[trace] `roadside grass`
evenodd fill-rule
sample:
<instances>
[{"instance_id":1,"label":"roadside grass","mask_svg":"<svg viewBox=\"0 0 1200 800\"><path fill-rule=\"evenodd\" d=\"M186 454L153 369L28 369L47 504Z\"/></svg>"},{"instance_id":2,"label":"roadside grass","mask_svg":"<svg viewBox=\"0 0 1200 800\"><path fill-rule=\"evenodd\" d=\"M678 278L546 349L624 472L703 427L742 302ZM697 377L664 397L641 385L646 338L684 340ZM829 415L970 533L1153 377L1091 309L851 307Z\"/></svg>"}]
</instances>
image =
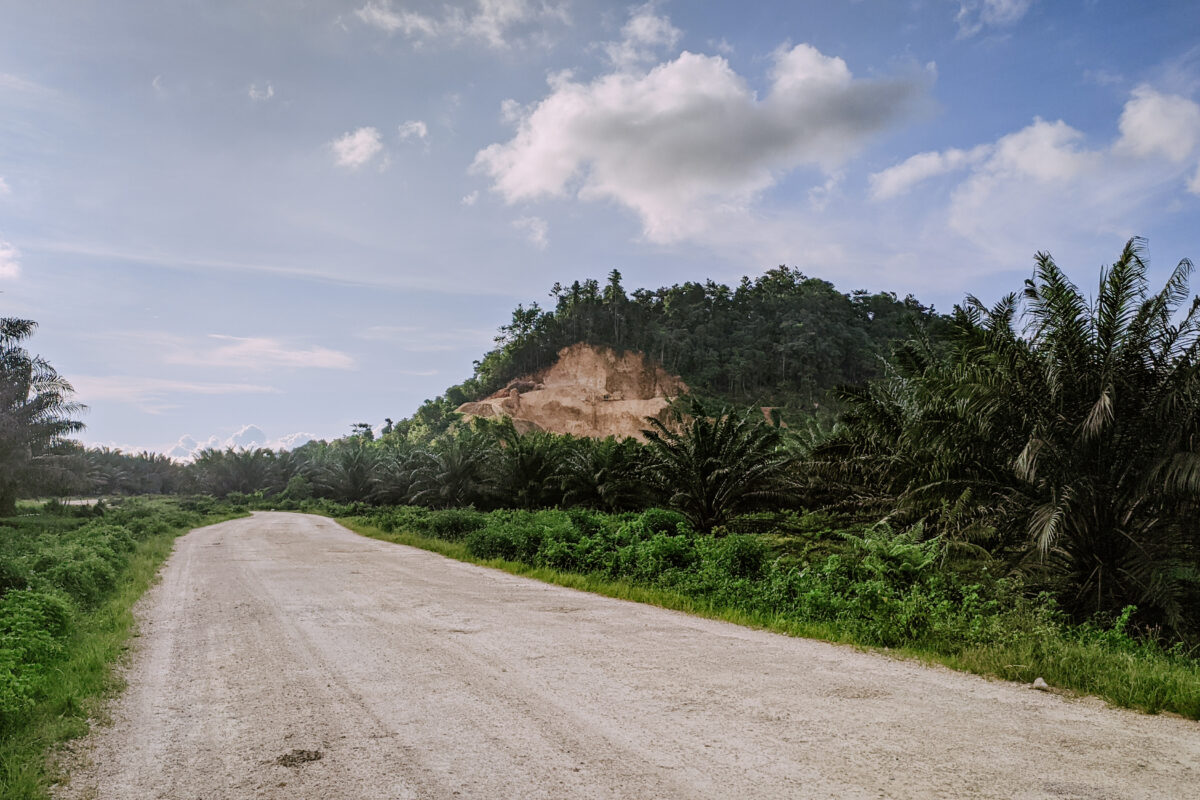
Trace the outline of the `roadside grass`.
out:
<instances>
[{"instance_id":1,"label":"roadside grass","mask_svg":"<svg viewBox=\"0 0 1200 800\"><path fill-rule=\"evenodd\" d=\"M87 733L91 717L103 713L104 702L123 687L114 668L126 651L135 629L133 605L155 581L159 569L173 548L175 538L193 528L245 515L241 513L221 513L205 516L179 513L178 504L162 501L143 502L144 508L126 521L135 531L133 546L115 576L114 586L94 604L69 603L70 615L68 630L51 658L36 666L40 680L28 703L0 721L0 800L43 800L48 797L50 784L61 777L53 755L62 743ZM27 529L53 527L54 515L18 519L15 536ZM0 664L0 678L4 677L11 664ZM0 636L0 647L12 643Z\"/></svg>"},{"instance_id":2,"label":"roadside grass","mask_svg":"<svg viewBox=\"0 0 1200 800\"><path fill-rule=\"evenodd\" d=\"M1057 693L1067 696L1095 695L1114 705L1152 713L1169 712L1200 720L1200 661L1179 647L1167 651L1152 641L1134 638L1126 632L1127 619L1068 625L1044 596L1031 601L1000 580L989 586L961 585L941 572L931 573L924 583L886 568L864 576L837 538L816 547L822 556L802 569L786 551L794 541L768 535L727 537L727 546L698 543L708 561L694 562L685 569L665 569L648 579L595 571L582 572L532 562L556 553L553 529L560 512L497 512L497 516L458 511L434 512L399 509L367 516L339 516L337 521L361 535L431 551L443 556L571 588L798 637L818 639L1000 679L1028 683L1041 676ZM736 564L741 550L755 551L751 538L767 543L776 561L751 575ZM637 547L653 547L670 557L672 537L656 537L620 549L621 557L638 559ZM915 550L893 547L891 563L873 550L860 560L901 564L911 559ZM467 515L476 515L467 527L483 525L473 537L462 525ZM492 556L497 548L521 554L517 558ZM445 533L414 532L413 527L439 529ZM636 515L626 515L619 524L627 527Z\"/></svg>"}]
</instances>

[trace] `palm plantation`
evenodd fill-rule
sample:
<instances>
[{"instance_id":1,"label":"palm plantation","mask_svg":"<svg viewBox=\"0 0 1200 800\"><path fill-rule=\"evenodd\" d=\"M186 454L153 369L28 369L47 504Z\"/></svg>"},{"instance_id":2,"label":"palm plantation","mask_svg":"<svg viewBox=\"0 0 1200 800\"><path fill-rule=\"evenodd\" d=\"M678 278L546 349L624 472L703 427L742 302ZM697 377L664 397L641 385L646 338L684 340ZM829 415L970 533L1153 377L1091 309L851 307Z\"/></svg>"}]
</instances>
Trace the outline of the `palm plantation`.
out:
<instances>
[{"instance_id":1,"label":"palm plantation","mask_svg":"<svg viewBox=\"0 0 1200 800\"><path fill-rule=\"evenodd\" d=\"M1094 302L1068 280L1048 254L1038 254L1036 274L1019 297L1011 294L989 309L972 297L954 314L952 334L943 351L928 341L910 346L883 381L848 396L851 406L842 427L814 452L817 472L890 507L895 518L929 520L938 531L985 547L1040 584L1054 588L1064 605L1082 615L1136 604L1146 617L1178 628L1198 599L1200 532L1194 521L1200 494L1200 378L1198 364L1200 321L1195 300L1186 305L1191 262L1180 262L1161 291L1150 292L1142 242L1132 239L1101 278Z\"/></svg>"}]
</instances>

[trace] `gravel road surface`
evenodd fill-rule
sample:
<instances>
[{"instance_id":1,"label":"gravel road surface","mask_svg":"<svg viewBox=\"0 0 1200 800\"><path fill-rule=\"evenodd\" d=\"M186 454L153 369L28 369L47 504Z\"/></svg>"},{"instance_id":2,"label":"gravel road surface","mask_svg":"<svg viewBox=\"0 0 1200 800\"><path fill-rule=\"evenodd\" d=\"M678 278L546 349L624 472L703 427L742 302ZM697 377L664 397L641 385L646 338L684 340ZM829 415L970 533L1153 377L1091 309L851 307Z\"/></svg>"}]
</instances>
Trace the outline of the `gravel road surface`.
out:
<instances>
[{"instance_id":1,"label":"gravel road surface","mask_svg":"<svg viewBox=\"0 0 1200 800\"><path fill-rule=\"evenodd\" d=\"M282 513L262 513L197 530L180 539L158 583L139 605L141 632L127 675L130 687L111 705L112 725L101 726L76 749L70 783L59 790L61 797L105 800L287 798L367 800L417 798L839 798L1200 798L1200 724L1176 718L1149 716L808 640L795 639L556 587L355 535L326 518Z\"/></svg>"}]
</instances>

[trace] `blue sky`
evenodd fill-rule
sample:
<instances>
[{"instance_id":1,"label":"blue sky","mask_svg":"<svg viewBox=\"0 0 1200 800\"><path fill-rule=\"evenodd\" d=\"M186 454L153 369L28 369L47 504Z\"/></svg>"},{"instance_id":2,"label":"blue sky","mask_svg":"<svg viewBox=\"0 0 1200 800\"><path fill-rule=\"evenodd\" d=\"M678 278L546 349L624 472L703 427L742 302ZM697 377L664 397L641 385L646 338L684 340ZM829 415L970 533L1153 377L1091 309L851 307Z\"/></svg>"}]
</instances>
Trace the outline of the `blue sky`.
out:
<instances>
[{"instance_id":1,"label":"blue sky","mask_svg":"<svg viewBox=\"0 0 1200 800\"><path fill-rule=\"evenodd\" d=\"M201 444L281 444L346 433L351 423L408 416L423 399L466 377L516 303L544 299L552 283L622 271L628 288L711 278L728 281L783 263L852 289L909 291L945 310L969 291L988 299L1019 287L1037 250L1047 250L1082 283L1090 284L1130 234L1147 235L1158 276L1185 256L1200 257L1200 8L1190 2L979 0L623 4L569 0L279 0L151 3L0 0L0 313L39 320L34 347L74 382L88 411L86 442L181 453Z\"/></svg>"}]
</instances>

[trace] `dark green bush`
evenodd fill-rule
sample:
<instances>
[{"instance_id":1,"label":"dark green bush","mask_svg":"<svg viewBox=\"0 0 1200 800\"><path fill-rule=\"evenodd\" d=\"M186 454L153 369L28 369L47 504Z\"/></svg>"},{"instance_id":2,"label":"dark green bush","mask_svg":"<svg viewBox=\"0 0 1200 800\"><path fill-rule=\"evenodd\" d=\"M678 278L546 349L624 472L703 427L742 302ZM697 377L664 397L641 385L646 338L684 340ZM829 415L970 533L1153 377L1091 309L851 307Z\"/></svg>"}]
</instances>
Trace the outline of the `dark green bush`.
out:
<instances>
[{"instance_id":1,"label":"dark green bush","mask_svg":"<svg viewBox=\"0 0 1200 800\"><path fill-rule=\"evenodd\" d=\"M460 541L469 534L482 528L487 524L487 515L471 510L448 510L431 516L429 520L427 529L430 534L438 538L450 541Z\"/></svg>"},{"instance_id":2,"label":"dark green bush","mask_svg":"<svg viewBox=\"0 0 1200 800\"><path fill-rule=\"evenodd\" d=\"M718 573L735 578L754 580L761 578L770 555L769 550L759 536L733 534L719 539L705 539L701 555Z\"/></svg>"},{"instance_id":3,"label":"dark green bush","mask_svg":"<svg viewBox=\"0 0 1200 800\"><path fill-rule=\"evenodd\" d=\"M679 526L682 525L690 531L686 517L677 511L658 508L650 508L640 514L639 520L644 527L653 534L660 534L673 535L679 532Z\"/></svg>"}]
</instances>

